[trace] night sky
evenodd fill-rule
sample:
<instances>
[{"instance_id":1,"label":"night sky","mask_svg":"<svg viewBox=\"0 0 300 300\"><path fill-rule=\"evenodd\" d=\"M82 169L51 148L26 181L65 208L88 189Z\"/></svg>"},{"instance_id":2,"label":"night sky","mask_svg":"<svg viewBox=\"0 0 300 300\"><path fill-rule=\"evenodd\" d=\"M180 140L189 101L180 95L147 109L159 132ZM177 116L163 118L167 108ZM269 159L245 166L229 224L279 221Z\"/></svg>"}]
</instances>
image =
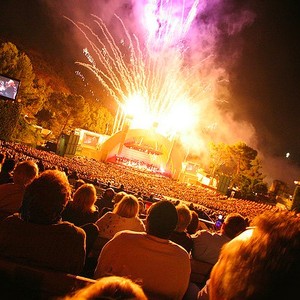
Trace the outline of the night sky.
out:
<instances>
[{"instance_id":1,"label":"night sky","mask_svg":"<svg viewBox=\"0 0 300 300\"><path fill-rule=\"evenodd\" d=\"M230 103L236 121L246 121L252 124L255 129L257 137L257 146L267 159L266 170L272 174L271 178L285 180L289 182L300 179L300 128L299 124L300 110L300 78L299 73L300 61L299 56L300 52L299 41L300 15L298 2L291 0L285 1L263 0L234 1L224 0L225 7L239 7L241 2L254 13L255 17L252 22L241 31L236 38L239 42L232 40L228 41L226 36L220 39L219 58L228 56L231 47L238 44L241 50L234 63L226 65L230 78L232 95ZM29 0L23 1L10 0L0 2L0 38L4 41L12 39L27 46L53 57L72 63L72 57L79 48L74 47L65 51L68 39L73 39L68 34L70 24L66 23L61 15L70 13L70 8L78 10L71 16L75 18L84 15L85 11L95 8L93 1L66 0L56 1ZM57 11L53 18L53 7L57 4L61 4L61 11ZM99 10L99 2L107 5L114 0L99 0L97 5ZM130 1L123 1L127 5L122 6L128 9ZM286 158L288 151L291 155ZM48 8L50 2L52 9Z\"/></svg>"}]
</instances>

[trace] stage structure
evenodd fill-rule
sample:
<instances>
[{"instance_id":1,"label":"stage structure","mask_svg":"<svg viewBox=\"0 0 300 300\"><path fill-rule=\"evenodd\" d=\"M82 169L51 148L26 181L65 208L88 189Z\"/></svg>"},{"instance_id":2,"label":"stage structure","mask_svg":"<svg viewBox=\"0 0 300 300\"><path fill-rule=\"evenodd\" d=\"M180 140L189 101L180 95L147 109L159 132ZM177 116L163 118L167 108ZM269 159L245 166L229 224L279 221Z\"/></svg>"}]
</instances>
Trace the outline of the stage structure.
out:
<instances>
[{"instance_id":1,"label":"stage structure","mask_svg":"<svg viewBox=\"0 0 300 300\"><path fill-rule=\"evenodd\" d=\"M121 130L117 132L106 140L101 147L101 153L100 160L124 164L130 166L143 170L162 174L177 179L181 172L181 164L185 156L185 152L176 140L170 140L160 134L155 132L155 128L147 129L130 129L128 124L124 124Z\"/></svg>"},{"instance_id":2,"label":"stage structure","mask_svg":"<svg viewBox=\"0 0 300 300\"><path fill-rule=\"evenodd\" d=\"M170 177L188 183L196 184L206 179L204 175L200 179L198 174L190 171L191 165L186 163L186 152L176 138L169 139L162 135L156 132L156 128L155 124L151 129L133 129L129 128L129 123L123 122L121 129L110 136L97 133L78 128L74 129L70 135L63 135L58 146L58 154L66 157L79 156L93 158L100 161L116 163L129 166L144 171L148 171Z\"/></svg>"},{"instance_id":3,"label":"stage structure","mask_svg":"<svg viewBox=\"0 0 300 300\"><path fill-rule=\"evenodd\" d=\"M58 147L64 149L60 150L62 151L64 156L82 156L99 160L100 156L100 152L101 146L105 140L106 140L110 137L108 135L104 135L78 128L75 128L71 133L71 134L65 137L64 147Z\"/></svg>"}]
</instances>

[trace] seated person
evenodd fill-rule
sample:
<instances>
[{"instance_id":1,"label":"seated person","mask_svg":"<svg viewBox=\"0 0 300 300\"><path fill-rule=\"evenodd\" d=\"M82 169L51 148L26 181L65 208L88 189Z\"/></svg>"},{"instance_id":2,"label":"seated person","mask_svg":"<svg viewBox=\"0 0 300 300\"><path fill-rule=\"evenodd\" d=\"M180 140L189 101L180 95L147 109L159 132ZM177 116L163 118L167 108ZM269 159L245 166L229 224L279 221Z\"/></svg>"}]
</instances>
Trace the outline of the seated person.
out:
<instances>
[{"instance_id":1,"label":"seated person","mask_svg":"<svg viewBox=\"0 0 300 300\"><path fill-rule=\"evenodd\" d=\"M6 154L4 152L0 152L0 171L1 173L1 169L3 164L6 157Z\"/></svg>"},{"instance_id":2,"label":"seated person","mask_svg":"<svg viewBox=\"0 0 300 300\"><path fill-rule=\"evenodd\" d=\"M175 229L171 235L170 240L182 246L189 254L191 250L193 243L191 237L187 232L187 227L191 221L192 217L192 213L188 206L185 204L180 204L175 207L177 208L176 209L178 214L178 221L177 225Z\"/></svg>"},{"instance_id":3,"label":"seated person","mask_svg":"<svg viewBox=\"0 0 300 300\"><path fill-rule=\"evenodd\" d=\"M191 277L191 281L201 288L205 285L206 282L209 277L213 265L217 262L222 246L228 242L233 238L246 229L247 223L245 219L241 215L237 213L228 214L221 226L220 232L211 232L207 230L198 230L196 234L192 235L193 243L193 247L191 253L191 270L192 268Z\"/></svg>"},{"instance_id":4,"label":"seated person","mask_svg":"<svg viewBox=\"0 0 300 300\"><path fill-rule=\"evenodd\" d=\"M151 295L155 299L182 299L189 285L190 269L189 255L182 247L169 240L171 234L176 227L178 218L175 206L170 201L162 200L153 204L149 209L146 221L146 232L135 232L127 230L118 233L105 245L100 254L94 276L96 278L112 275L129 277L133 280L141 280L142 287L147 296Z\"/></svg>"},{"instance_id":5,"label":"seated person","mask_svg":"<svg viewBox=\"0 0 300 300\"><path fill-rule=\"evenodd\" d=\"M71 174L67 175L69 183L73 188L76 182L79 178L79 177L76 170L73 170Z\"/></svg>"},{"instance_id":6,"label":"seated person","mask_svg":"<svg viewBox=\"0 0 300 300\"><path fill-rule=\"evenodd\" d=\"M212 270L210 279L208 283L209 299L238 299L250 300L255 299L262 300L285 299L293 299L299 292L298 286L300 270L300 257L299 253L300 245L300 218L293 212L287 210L275 212L265 212L255 218L252 224L254 227L248 229L232 240L223 247L218 261ZM198 299L208 299L201 296L202 290Z\"/></svg>"},{"instance_id":7,"label":"seated person","mask_svg":"<svg viewBox=\"0 0 300 300\"><path fill-rule=\"evenodd\" d=\"M126 195L117 203L112 212L108 212L99 219L96 223L98 227L99 231L99 236L103 238L111 239L116 233L122 230L145 231L145 227L143 221L138 217L139 211L139 206L138 199L133 195Z\"/></svg>"},{"instance_id":8,"label":"seated person","mask_svg":"<svg viewBox=\"0 0 300 300\"><path fill-rule=\"evenodd\" d=\"M68 202L67 206L62 213L63 220L68 221L76 225L76 226L80 226L84 225L88 223L93 223L97 221L99 217L99 212L98 208L95 204L97 197L95 185L87 183L85 183L78 187L73 196L73 200Z\"/></svg>"},{"instance_id":9,"label":"seated person","mask_svg":"<svg viewBox=\"0 0 300 300\"><path fill-rule=\"evenodd\" d=\"M123 191L122 191L115 193L115 194L112 200L112 201L114 205L114 206L119 202L121 201L123 197L127 195L127 193Z\"/></svg>"},{"instance_id":10,"label":"seated person","mask_svg":"<svg viewBox=\"0 0 300 300\"><path fill-rule=\"evenodd\" d=\"M95 205L99 208L100 216L100 217L106 213L107 211L111 211L114 207L114 204L113 199L116 193L115 192L112 188L108 187L103 193L101 197L97 199Z\"/></svg>"},{"instance_id":11,"label":"seated person","mask_svg":"<svg viewBox=\"0 0 300 300\"><path fill-rule=\"evenodd\" d=\"M109 211L105 214L95 223L98 228L98 235L93 245L88 257L89 270L87 272L85 276L92 277L91 273L93 273L96 266L99 255L104 245L118 232L124 230L142 231L143 233L145 230L145 226L142 220L138 217L139 210L139 206L137 198L133 195L124 194L126 195L117 203L112 212Z\"/></svg>"},{"instance_id":12,"label":"seated person","mask_svg":"<svg viewBox=\"0 0 300 300\"><path fill-rule=\"evenodd\" d=\"M199 218L197 212L195 210L191 210L192 216L191 221L188 226L187 228L187 232L191 235L197 232L200 226L199 223Z\"/></svg>"},{"instance_id":13,"label":"seated person","mask_svg":"<svg viewBox=\"0 0 300 300\"><path fill-rule=\"evenodd\" d=\"M96 240L99 232L98 227L94 223L98 220L99 216L99 212L98 207L94 204L97 198L96 189L94 185L89 183L83 183L76 189L73 196L73 200L68 201L67 205L62 214L62 219L82 228L86 234L86 255L88 255L93 247Z\"/></svg>"},{"instance_id":14,"label":"seated person","mask_svg":"<svg viewBox=\"0 0 300 300\"><path fill-rule=\"evenodd\" d=\"M11 183L13 182L13 171L15 167L16 163L15 159L9 158L6 157L2 165L0 173L0 184Z\"/></svg>"},{"instance_id":15,"label":"seated person","mask_svg":"<svg viewBox=\"0 0 300 300\"><path fill-rule=\"evenodd\" d=\"M246 229L247 225L246 221L240 214L236 213L229 213L226 217L221 227L220 232L211 232L207 230L198 230L192 237L193 241L192 254L192 258L199 261L208 263L213 265L218 261L220 251L223 245L228 242L240 233Z\"/></svg>"},{"instance_id":16,"label":"seated person","mask_svg":"<svg viewBox=\"0 0 300 300\"><path fill-rule=\"evenodd\" d=\"M13 183L8 183L0 185L0 219L3 219L8 216L16 212L19 212L22 202L24 192L27 185L32 182L32 181L38 174L38 167L36 163L32 160L29 160L18 163L14 170L13 175Z\"/></svg>"},{"instance_id":17,"label":"seated person","mask_svg":"<svg viewBox=\"0 0 300 300\"><path fill-rule=\"evenodd\" d=\"M70 196L71 190L68 180L64 172L56 170L48 170L43 172L37 177L26 187L20 212L8 217L0 223L0 255L18 262L34 266L47 268L68 273L79 274L83 269L85 258L86 236L84 230L68 222L61 221L61 214Z\"/></svg>"},{"instance_id":18,"label":"seated person","mask_svg":"<svg viewBox=\"0 0 300 300\"><path fill-rule=\"evenodd\" d=\"M63 298L63 300L84 300L105 299L116 300L127 299L146 300L148 299L145 294L141 286L136 283L128 278L116 276L107 276L109 277L104 277L89 285L85 287L74 292L74 293Z\"/></svg>"}]
</instances>

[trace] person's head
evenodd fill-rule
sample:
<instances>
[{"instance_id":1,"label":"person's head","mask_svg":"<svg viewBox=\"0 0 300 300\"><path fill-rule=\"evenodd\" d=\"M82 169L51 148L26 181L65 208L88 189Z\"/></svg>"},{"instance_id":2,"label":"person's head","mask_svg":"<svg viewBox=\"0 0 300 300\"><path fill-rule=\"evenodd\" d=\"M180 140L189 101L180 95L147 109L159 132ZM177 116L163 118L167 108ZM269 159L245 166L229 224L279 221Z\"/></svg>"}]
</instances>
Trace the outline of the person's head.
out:
<instances>
[{"instance_id":1,"label":"person's head","mask_svg":"<svg viewBox=\"0 0 300 300\"><path fill-rule=\"evenodd\" d=\"M39 171L38 166L34 161L30 160L26 160L26 161L19 162L16 166L14 170L13 177L13 181L15 184L19 184L25 186L32 182L33 179L37 176Z\"/></svg>"},{"instance_id":2,"label":"person's head","mask_svg":"<svg viewBox=\"0 0 300 300\"><path fill-rule=\"evenodd\" d=\"M107 277L103 277L99 279L95 282L73 293L73 295L69 295L64 298L64 300L80 300L109 299L113 300L122 299L127 300L131 299L140 300L148 300L141 286L128 278L116 276L109 276Z\"/></svg>"},{"instance_id":3,"label":"person's head","mask_svg":"<svg viewBox=\"0 0 300 300\"><path fill-rule=\"evenodd\" d=\"M3 154L1 151L0 156L0 165L2 165L4 161L6 156L4 152Z\"/></svg>"},{"instance_id":4,"label":"person's head","mask_svg":"<svg viewBox=\"0 0 300 300\"><path fill-rule=\"evenodd\" d=\"M71 188L65 173L58 170L46 170L37 177L26 187L21 208L21 218L26 221L39 224L56 224L61 218L61 213L65 207L71 194Z\"/></svg>"},{"instance_id":5,"label":"person's head","mask_svg":"<svg viewBox=\"0 0 300 300\"><path fill-rule=\"evenodd\" d=\"M74 187L75 192L81 185L85 184L85 181L82 179L77 179L75 182Z\"/></svg>"},{"instance_id":6,"label":"person's head","mask_svg":"<svg viewBox=\"0 0 300 300\"><path fill-rule=\"evenodd\" d=\"M76 179L78 179L78 174L76 170L73 170L71 174L70 173L69 178ZM68 171L65 173L68 174Z\"/></svg>"},{"instance_id":7,"label":"person's head","mask_svg":"<svg viewBox=\"0 0 300 300\"><path fill-rule=\"evenodd\" d=\"M267 212L260 215L253 221L254 227L246 230L228 243L224 245L221 251L219 260L214 267L211 274L209 286L210 300L242 299L249 300L293 299L294 295L298 294L298 285L300 270L300 218L292 212L288 211L280 211L278 212Z\"/></svg>"},{"instance_id":8,"label":"person's head","mask_svg":"<svg viewBox=\"0 0 300 300\"><path fill-rule=\"evenodd\" d=\"M119 191L121 192L116 193L113 198L112 201L113 201L115 205L120 202L120 201L123 197L127 195L127 193L123 191Z\"/></svg>"},{"instance_id":9,"label":"person's head","mask_svg":"<svg viewBox=\"0 0 300 300\"><path fill-rule=\"evenodd\" d=\"M5 158L5 159L2 165L1 171L9 173L13 171L15 167L16 163L16 161L14 159L10 158Z\"/></svg>"},{"instance_id":10,"label":"person's head","mask_svg":"<svg viewBox=\"0 0 300 300\"><path fill-rule=\"evenodd\" d=\"M113 210L113 213L115 213L119 215L120 216L127 218L132 218L137 216L139 211L139 207L138 200L135 196L130 194L131 195L125 195L116 205Z\"/></svg>"},{"instance_id":11,"label":"person's head","mask_svg":"<svg viewBox=\"0 0 300 300\"><path fill-rule=\"evenodd\" d=\"M103 198L107 199L112 200L115 195L115 191L111 188L107 188L104 192L103 194Z\"/></svg>"},{"instance_id":12,"label":"person's head","mask_svg":"<svg viewBox=\"0 0 300 300\"><path fill-rule=\"evenodd\" d=\"M177 224L178 218L177 211L173 203L167 200L161 200L151 205L147 212L148 213L146 221L146 230L148 234L164 239L169 239L172 233L175 229Z\"/></svg>"},{"instance_id":13,"label":"person's head","mask_svg":"<svg viewBox=\"0 0 300 300\"><path fill-rule=\"evenodd\" d=\"M244 217L238 213L231 213L226 216L221 228L221 232L227 236L231 239L232 239L239 234L245 230L248 224Z\"/></svg>"},{"instance_id":14,"label":"person's head","mask_svg":"<svg viewBox=\"0 0 300 300\"><path fill-rule=\"evenodd\" d=\"M139 208L139 214L141 214L141 215L145 213L145 204L142 198L140 198L142 197L138 198Z\"/></svg>"},{"instance_id":15,"label":"person's head","mask_svg":"<svg viewBox=\"0 0 300 300\"><path fill-rule=\"evenodd\" d=\"M89 183L84 183L76 190L73 196L73 202L74 206L82 211L86 212L89 211L95 211L96 208L95 208L94 204L97 199L96 189L94 185Z\"/></svg>"},{"instance_id":16,"label":"person's head","mask_svg":"<svg viewBox=\"0 0 300 300\"><path fill-rule=\"evenodd\" d=\"M192 214L190 209L189 208L186 204L181 203L176 206L176 208L178 216L178 220L175 231L182 232L186 231L187 227L190 223L192 218Z\"/></svg>"},{"instance_id":17,"label":"person's head","mask_svg":"<svg viewBox=\"0 0 300 300\"><path fill-rule=\"evenodd\" d=\"M196 211L192 210L191 213L191 221L187 227L187 231L189 234L193 234L196 233L199 227L199 219L198 215Z\"/></svg>"}]
</instances>

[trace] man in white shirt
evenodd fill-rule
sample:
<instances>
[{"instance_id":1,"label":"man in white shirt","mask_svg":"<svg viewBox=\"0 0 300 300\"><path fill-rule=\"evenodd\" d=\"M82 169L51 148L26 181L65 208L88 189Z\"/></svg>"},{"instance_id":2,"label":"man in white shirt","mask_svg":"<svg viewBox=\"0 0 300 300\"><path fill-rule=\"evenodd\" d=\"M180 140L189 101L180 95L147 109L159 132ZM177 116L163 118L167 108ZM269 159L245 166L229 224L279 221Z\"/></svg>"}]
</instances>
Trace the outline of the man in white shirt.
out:
<instances>
[{"instance_id":1,"label":"man in white shirt","mask_svg":"<svg viewBox=\"0 0 300 300\"><path fill-rule=\"evenodd\" d=\"M175 206L170 202L165 199L154 204L150 207L146 221L146 232L121 231L114 236L104 247L101 252L98 260L98 264L95 270L94 278L99 278L105 276L112 275L124 276L140 282L145 292L149 295L149 299L158 299L162 298L167 299L182 299L189 285L190 271L190 262L188 253L184 248L169 240L169 238L176 226L178 218Z\"/></svg>"},{"instance_id":2,"label":"man in white shirt","mask_svg":"<svg viewBox=\"0 0 300 300\"><path fill-rule=\"evenodd\" d=\"M199 261L208 263L213 265L217 262L222 246L228 242L240 233L246 229L247 225L246 221L240 214L236 213L232 213L227 215L221 227L220 232L211 232L207 230L199 230L192 236L193 242L192 255L193 259L195 259Z\"/></svg>"}]
</instances>

